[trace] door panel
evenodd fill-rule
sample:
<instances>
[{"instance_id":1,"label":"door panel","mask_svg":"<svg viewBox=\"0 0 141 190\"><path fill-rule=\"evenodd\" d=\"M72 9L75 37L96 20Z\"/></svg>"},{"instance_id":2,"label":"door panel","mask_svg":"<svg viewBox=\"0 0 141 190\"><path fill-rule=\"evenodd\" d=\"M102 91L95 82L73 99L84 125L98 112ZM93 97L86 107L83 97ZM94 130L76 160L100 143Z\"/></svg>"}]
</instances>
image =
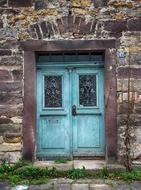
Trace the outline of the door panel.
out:
<instances>
[{"instance_id":1,"label":"door panel","mask_svg":"<svg viewBox=\"0 0 141 190\"><path fill-rule=\"evenodd\" d=\"M65 135L66 137L64 123L63 118L57 117L53 118L55 117L47 117L47 119L41 119L41 127L42 125L41 134L42 138L41 139L41 147L44 149L65 149Z\"/></svg>"},{"instance_id":2,"label":"door panel","mask_svg":"<svg viewBox=\"0 0 141 190\"><path fill-rule=\"evenodd\" d=\"M69 157L70 155L70 125L69 106L70 102L69 101L69 75L66 69L51 70L47 69L48 70L39 70L37 74L38 78L37 79L37 92L38 96L37 107L37 137L38 141L37 148L37 156L40 157L46 157L50 158L51 157L62 156Z\"/></svg>"},{"instance_id":3,"label":"door panel","mask_svg":"<svg viewBox=\"0 0 141 190\"><path fill-rule=\"evenodd\" d=\"M37 158L46 158L65 157L69 158L73 156L104 156L104 144L105 140L104 127L104 91L103 72L103 68L92 68L90 69L83 67L80 68L68 67L68 69L64 63L64 68L60 68L55 66L51 68L52 67L41 67L41 69L37 71Z\"/></svg>"},{"instance_id":4,"label":"door panel","mask_svg":"<svg viewBox=\"0 0 141 190\"><path fill-rule=\"evenodd\" d=\"M77 128L78 134L77 132L78 137L77 135L78 141L78 148L91 148L100 147L99 136L99 118L98 116L94 117L92 116L94 115L91 115L87 116L77 116L77 121L76 126L77 124Z\"/></svg>"},{"instance_id":5,"label":"door panel","mask_svg":"<svg viewBox=\"0 0 141 190\"><path fill-rule=\"evenodd\" d=\"M84 68L86 69L75 69L73 72L73 78L76 80L73 80L73 103L76 107L76 113L77 114L72 117L73 121L73 152L74 156L100 156L104 155L104 103L104 99L103 88L104 90L103 81L103 73L102 69L88 69Z\"/></svg>"}]
</instances>

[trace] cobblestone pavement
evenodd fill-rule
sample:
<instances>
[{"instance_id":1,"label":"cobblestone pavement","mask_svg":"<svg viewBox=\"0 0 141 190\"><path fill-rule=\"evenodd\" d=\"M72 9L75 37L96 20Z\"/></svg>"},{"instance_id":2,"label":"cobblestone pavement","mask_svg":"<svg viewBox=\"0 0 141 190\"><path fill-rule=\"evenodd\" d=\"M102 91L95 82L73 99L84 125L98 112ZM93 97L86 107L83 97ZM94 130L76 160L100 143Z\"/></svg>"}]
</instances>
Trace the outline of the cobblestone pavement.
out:
<instances>
[{"instance_id":1,"label":"cobblestone pavement","mask_svg":"<svg viewBox=\"0 0 141 190\"><path fill-rule=\"evenodd\" d=\"M53 179L48 182L48 184L40 185L32 185L28 187L26 186L22 186L10 187L8 184L4 183L0 183L0 190L141 190L141 181L139 182L135 182L129 183L117 181L118 182L113 181L105 180L107 181L101 180L88 180L90 179L84 180L79 180L75 181L66 179Z\"/></svg>"}]
</instances>

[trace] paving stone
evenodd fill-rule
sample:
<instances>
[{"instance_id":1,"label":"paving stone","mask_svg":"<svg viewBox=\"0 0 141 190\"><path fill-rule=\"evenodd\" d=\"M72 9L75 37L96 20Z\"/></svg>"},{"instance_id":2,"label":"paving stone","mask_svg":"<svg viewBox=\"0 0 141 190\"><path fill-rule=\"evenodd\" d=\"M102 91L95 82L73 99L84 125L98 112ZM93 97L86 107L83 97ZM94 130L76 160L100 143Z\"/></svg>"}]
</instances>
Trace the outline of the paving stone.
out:
<instances>
[{"instance_id":1,"label":"paving stone","mask_svg":"<svg viewBox=\"0 0 141 190\"><path fill-rule=\"evenodd\" d=\"M28 186L24 185L19 185L17 186L12 188L11 190L28 190Z\"/></svg>"},{"instance_id":2,"label":"paving stone","mask_svg":"<svg viewBox=\"0 0 141 190\"><path fill-rule=\"evenodd\" d=\"M89 190L89 185L87 184L73 184L72 186L72 190Z\"/></svg>"},{"instance_id":3,"label":"paving stone","mask_svg":"<svg viewBox=\"0 0 141 190\"><path fill-rule=\"evenodd\" d=\"M48 183L50 184L37 185L31 185L29 188L29 190L49 190L53 189L53 188L52 184Z\"/></svg>"},{"instance_id":4,"label":"paving stone","mask_svg":"<svg viewBox=\"0 0 141 190\"><path fill-rule=\"evenodd\" d=\"M133 182L135 183L131 184L132 190L141 190L141 182Z\"/></svg>"},{"instance_id":5,"label":"paving stone","mask_svg":"<svg viewBox=\"0 0 141 190\"><path fill-rule=\"evenodd\" d=\"M98 183L92 182L94 183L88 183L86 184L84 180L83 183L78 183L78 181L74 184L66 182L67 183L59 183L61 182L60 179L52 179L54 180L49 180L51 181L47 184L41 185L31 185L28 190L141 190L141 182L134 182L130 184L130 185L125 182L118 182L112 181L112 185L108 185L103 183ZM8 189L8 187L5 183L4 185L6 186L2 186L0 182L0 190L16 190L14 189ZM5 188L4 187L7 187L7 189ZM114 187L113 185L114 182ZM17 189L20 190L22 189Z\"/></svg>"},{"instance_id":6,"label":"paving stone","mask_svg":"<svg viewBox=\"0 0 141 190\"><path fill-rule=\"evenodd\" d=\"M57 185L56 185L54 189L57 190L71 190L71 185L69 184L59 184Z\"/></svg>"},{"instance_id":7,"label":"paving stone","mask_svg":"<svg viewBox=\"0 0 141 190\"><path fill-rule=\"evenodd\" d=\"M103 184L91 184L90 186L90 190L112 190L112 189L109 185Z\"/></svg>"},{"instance_id":8,"label":"paving stone","mask_svg":"<svg viewBox=\"0 0 141 190\"><path fill-rule=\"evenodd\" d=\"M0 183L0 190L10 190L11 189L9 185L5 183L1 182Z\"/></svg>"},{"instance_id":9,"label":"paving stone","mask_svg":"<svg viewBox=\"0 0 141 190\"><path fill-rule=\"evenodd\" d=\"M129 185L125 184L120 184L118 185L116 190L131 190L130 185L129 187ZM137 189L132 189L132 190L136 190Z\"/></svg>"}]
</instances>

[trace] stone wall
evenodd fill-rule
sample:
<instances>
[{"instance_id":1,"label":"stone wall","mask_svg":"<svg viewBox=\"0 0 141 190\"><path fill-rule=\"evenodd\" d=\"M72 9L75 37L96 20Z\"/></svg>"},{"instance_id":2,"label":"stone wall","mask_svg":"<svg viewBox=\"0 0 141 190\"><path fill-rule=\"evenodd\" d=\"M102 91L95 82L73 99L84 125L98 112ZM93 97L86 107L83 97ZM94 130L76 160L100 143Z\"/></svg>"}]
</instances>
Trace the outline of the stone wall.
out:
<instances>
[{"instance_id":1,"label":"stone wall","mask_svg":"<svg viewBox=\"0 0 141 190\"><path fill-rule=\"evenodd\" d=\"M141 77L141 0L112 0L108 1L88 0L82 1L84 0L36 0L32 3L31 0L22 1L16 0L4 0L0 2L0 85L0 159L14 162L20 158L21 158L22 146L22 122L23 100L23 52L19 45L18 41L25 41L31 39L55 40L62 39L117 39L117 55L121 50L126 52L125 58L117 57L117 85L117 90L118 114L117 118L118 124L118 155L119 161L124 152L124 143L125 121L128 104L128 72L129 63L131 66L131 103L131 115L134 121L132 124L132 134L134 141L132 151L132 155L134 159L141 159Z\"/></svg>"}]
</instances>

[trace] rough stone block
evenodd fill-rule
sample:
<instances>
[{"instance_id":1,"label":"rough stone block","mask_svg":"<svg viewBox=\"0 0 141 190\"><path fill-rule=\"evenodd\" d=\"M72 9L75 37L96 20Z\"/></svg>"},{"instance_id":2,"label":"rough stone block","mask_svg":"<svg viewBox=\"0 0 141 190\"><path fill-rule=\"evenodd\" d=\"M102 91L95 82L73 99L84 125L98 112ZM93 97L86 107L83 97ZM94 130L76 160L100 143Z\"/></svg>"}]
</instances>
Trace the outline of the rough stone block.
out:
<instances>
[{"instance_id":1,"label":"rough stone block","mask_svg":"<svg viewBox=\"0 0 141 190\"><path fill-rule=\"evenodd\" d=\"M119 112L117 113L122 114L126 114L128 109L129 109L129 113L134 113L134 105L131 103L124 102L121 104L119 104Z\"/></svg>"},{"instance_id":2,"label":"rough stone block","mask_svg":"<svg viewBox=\"0 0 141 190\"><path fill-rule=\"evenodd\" d=\"M22 116L23 112L23 104L18 104L20 105L1 105L0 108L0 115L6 116L7 117Z\"/></svg>"},{"instance_id":3,"label":"rough stone block","mask_svg":"<svg viewBox=\"0 0 141 190\"><path fill-rule=\"evenodd\" d=\"M5 152L3 159L8 162L11 163L15 163L17 162L21 159L22 155L21 157L21 152L7 152L6 154Z\"/></svg>"},{"instance_id":4,"label":"rough stone block","mask_svg":"<svg viewBox=\"0 0 141 190\"><path fill-rule=\"evenodd\" d=\"M35 3L35 9L46 9L47 8L47 4L48 4L46 0L41 0L43 1L39 0L36 0Z\"/></svg>"},{"instance_id":5,"label":"rough stone block","mask_svg":"<svg viewBox=\"0 0 141 190\"><path fill-rule=\"evenodd\" d=\"M117 69L117 74L118 78L128 78L129 76L129 71L130 73L129 68L125 67L121 67ZM131 68L131 79L132 77L136 79L140 79L141 68Z\"/></svg>"},{"instance_id":6,"label":"rough stone block","mask_svg":"<svg viewBox=\"0 0 141 190\"><path fill-rule=\"evenodd\" d=\"M31 25L28 30L29 31L29 35L32 37L30 38L37 39L37 35L35 29L33 25Z\"/></svg>"},{"instance_id":7,"label":"rough stone block","mask_svg":"<svg viewBox=\"0 0 141 190\"><path fill-rule=\"evenodd\" d=\"M0 136L0 144L2 144L4 142L3 137L4 136Z\"/></svg>"},{"instance_id":8,"label":"rough stone block","mask_svg":"<svg viewBox=\"0 0 141 190\"><path fill-rule=\"evenodd\" d=\"M141 31L141 18L133 19L135 18L131 19L130 19L127 24L128 30L131 31Z\"/></svg>"},{"instance_id":9,"label":"rough stone block","mask_svg":"<svg viewBox=\"0 0 141 190\"><path fill-rule=\"evenodd\" d=\"M89 188L88 184L72 184L72 190L89 190Z\"/></svg>"},{"instance_id":10,"label":"rough stone block","mask_svg":"<svg viewBox=\"0 0 141 190\"><path fill-rule=\"evenodd\" d=\"M1 49L0 50L0 56L9 56L13 53L12 52L11 50Z\"/></svg>"},{"instance_id":11,"label":"rough stone block","mask_svg":"<svg viewBox=\"0 0 141 190\"><path fill-rule=\"evenodd\" d=\"M133 120L134 124L134 126L136 126L140 127L141 125L141 115L139 114L140 115L136 114L132 114L134 115L131 115L131 119ZM140 107L140 109L141 109L141 108ZM141 136L140 135L140 137L141 137ZM141 142L140 141L140 143L141 143Z\"/></svg>"},{"instance_id":12,"label":"rough stone block","mask_svg":"<svg viewBox=\"0 0 141 190\"><path fill-rule=\"evenodd\" d=\"M121 33L122 31L126 31L127 29L126 23L127 25L126 21L118 21L112 20L110 21L105 21L104 24L104 30L105 30L115 33Z\"/></svg>"},{"instance_id":13,"label":"rough stone block","mask_svg":"<svg viewBox=\"0 0 141 190\"><path fill-rule=\"evenodd\" d=\"M42 39L43 37L41 31L40 25L36 24L34 24L33 27L34 27L38 37L38 39Z\"/></svg>"},{"instance_id":14,"label":"rough stone block","mask_svg":"<svg viewBox=\"0 0 141 190\"><path fill-rule=\"evenodd\" d=\"M22 146L21 143L18 143L14 144L16 143L12 144L4 143L0 145L0 152L8 152L21 151Z\"/></svg>"},{"instance_id":15,"label":"rough stone block","mask_svg":"<svg viewBox=\"0 0 141 190\"><path fill-rule=\"evenodd\" d=\"M0 81L6 81L4 82L8 81L11 81L12 79L11 73L7 70L0 70Z\"/></svg>"},{"instance_id":16,"label":"rough stone block","mask_svg":"<svg viewBox=\"0 0 141 190\"><path fill-rule=\"evenodd\" d=\"M16 39L7 39L0 41L0 45L1 49L17 49L19 47L18 43Z\"/></svg>"},{"instance_id":17,"label":"rough stone block","mask_svg":"<svg viewBox=\"0 0 141 190\"><path fill-rule=\"evenodd\" d=\"M62 19L58 19L56 20L59 32L61 34L65 33L65 26L64 28L63 20Z\"/></svg>"},{"instance_id":18,"label":"rough stone block","mask_svg":"<svg viewBox=\"0 0 141 190\"><path fill-rule=\"evenodd\" d=\"M8 0L3 0L1 1L0 2L0 7L4 7L2 6L7 7L7 4Z\"/></svg>"},{"instance_id":19,"label":"rough stone block","mask_svg":"<svg viewBox=\"0 0 141 190\"><path fill-rule=\"evenodd\" d=\"M80 25L80 29L79 33L82 34L89 34L95 31L94 30L96 23L94 19L93 21L91 21L87 23L84 21L82 21Z\"/></svg>"},{"instance_id":20,"label":"rough stone block","mask_svg":"<svg viewBox=\"0 0 141 190\"><path fill-rule=\"evenodd\" d=\"M79 32L81 21L82 18L78 16L76 17L74 17L73 22L73 33L75 34L79 34Z\"/></svg>"},{"instance_id":21,"label":"rough stone block","mask_svg":"<svg viewBox=\"0 0 141 190\"><path fill-rule=\"evenodd\" d=\"M21 131L22 125L20 124L0 124L0 135L3 135L7 133L20 133Z\"/></svg>"},{"instance_id":22,"label":"rough stone block","mask_svg":"<svg viewBox=\"0 0 141 190\"><path fill-rule=\"evenodd\" d=\"M57 24L58 31L60 34L64 34L70 32L76 32L76 26L75 21L76 19L72 16L68 16L70 17L64 16L66 17L61 17L63 18L59 19L56 20ZM78 25L77 26L78 28Z\"/></svg>"},{"instance_id":23,"label":"rough stone block","mask_svg":"<svg viewBox=\"0 0 141 190\"><path fill-rule=\"evenodd\" d=\"M4 136L4 142L9 143L20 143L21 141L21 133L6 133Z\"/></svg>"},{"instance_id":24,"label":"rough stone block","mask_svg":"<svg viewBox=\"0 0 141 190\"><path fill-rule=\"evenodd\" d=\"M11 104L15 103L13 104L21 104L23 102L22 97L22 93L20 92L10 92L12 93L8 92L1 92L0 95L0 99L1 105Z\"/></svg>"},{"instance_id":25,"label":"rough stone block","mask_svg":"<svg viewBox=\"0 0 141 190\"><path fill-rule=\"evenodd\" d=\"M3 28L3 23L0 19L0 29ZM2 47L1 46L1 48L2 48Z\"/></svg>"},{"instance_id":26,"label":"rough stone block","mask_svg":"<svg viewBox=\"0 0 141 190\"><path fill-rule=\"evenodd\" d=\"M6 117L0 117L0 124L8 124L12 122L12 120Z\"/></svg>"},{"instance_id":27,"label":"rough stone block","mask_svg":"<svg viewBox=\"0 0 141 190\"><path fill-rule=\"evenodd\" d=\"M18 0L9 0L8 2L8 6L17 7L27 7L32 6L32 0L23 0L25 1L21 0L16 1Z\"/></svg>"},{"instance_id":28,"label":"rough stone block","mask_svg":"<svg viewBox=\"0 0 141 190\"><path fill-rule=\"evenodd\" d=\"M23 57L19 56L20 55L16 55L14 56L7 56L9 57L4 56L0 58L0 66L21 66L23 63Z\"/></svg>"},{"instance_id":29,"label":"rough stone block","mask_svg":"<svg viewBox=\"0 0 141 190\"><path fill-rule=\"evenodd\" d=\"M73 26L73 19L74 17L73 16L65 16L65 17L62 17L61 21L62 20L62 23L64 28L64 31L62 30L62 33L73 32L73 27L75 27ZM63 28L62 28L63 29Z\"/></svg>"},{"instance_id":30,"label":"rough stone block","mask_svg":"<svg viewBox=\"0 0 141 190\"><path fill-rule=\"evenodd\" d=\"M83 8L90 7L94 4L93 3L91 0L80 1L82 0L72 0L72 6L74 7L78 7L79 9L79 7Z\"/></svg>"},{"instance_id":31,"label":"rough stone block","mask_svg":"<svg viewBox=\"0 0 141 190\"><path fill-rule=\"evenodd\" d=\"M51 189L53 190L54 188L52 184L48 183L49 184L37 185L31 185L29 188L29 190L50 190L48 189L52 190Z\"/></svg>"},{"instance_id":32,"label":"rough stone block","mask_svg":"<svg viewBox=\"0 0 141 190\"><path fill-rule=\"evenodd\" d=\"M132 66L133 65L141 65L141 50L140 52L132 54L132 52L130 56Z\"/></svg>"},{"instance_id":33,"label":"rough stone block","mask_svg":"<svg viewBox=\"0 0 141 190\"><path fill-rule=\"evenodd\" d=\"M10 118L13 123L18 124L22 124L22 121L23 117L13 117L11 118Z\"/></svg>"},{"instance_id":34,"label":"rough stone block","mask_svg":"<svg viewBox=\"0 0 141 190\"><path fill-rule=\"evenodd\" d=\"M106 1L104 0L105 1L101 0L94 0L94 6L95 8L102 7L106 4Z\"/></svg>"},{"instance_id":35,"label":"rough stone block","mask_svg":"<svg viewBox=\"0 0 141 190\"><path fill-rule=\"evenodd\" d=\"M141 114L141 107L135 107L135 113L137 114Z\"/></svg>"},{"instance_id":36,"label":"rough stone block","mask_svg":"<svg viewBox=\"0 0 141 190\"><path fill-rule=\"evenodd\" d=\"M22 82L17 81L19 82L15 82L11 81L13 82L0 82L0 91L3 92L11 92L18 91L18 92L22 91L23 86Z\"/></svg>"},{"instance_id":37,"label":"rough stone block","mask_svg":"<svg viewBox=\"0 0 141 190\"><path fill-rule=\"evenodd\" d=\"M52 29L52 24L49 22L46 23L48 30L48 37L51 38L49 37L54 35L53 27Z\"/></svg>"},{"instance_id":38,"label":"rough stone block","mask_svg":"<svg viewBox=\"0 0 141 190\"><path fill-rule=\"evenodd\" d=\"M22 70L13 70L12 72L14 81L21 81L23 78L23 74Z\"/></svg>"},{"instance_id":39,"label":"rough stone block","mask_svg":"<svg viewBox=\"0 0 141 190\"><path fill-rule=\"evenodd\" d=\"M108 186L110 185L102 184L91 184L90 186L90 190L112 190L112 187Z\"/></svg>"},{"instance_id":40,"label":"rough stone block","mask_svg":"<svg viewBox=\"0 0 141 190\"><path fill-rule=\"evenodd\" d=\"M41 28L42 30L44 40L45 39L49 37L49 33L46 21L44 21L40 23Z\"/></svg>"},{"instance_id":41,"label":"rough stone block","mask_svg":"<svg viewBox=\"0 0 141 190\"><path fill-rule=\"evenodd\" d=\"M71 190L71 184L59 184L55 185L55 188L53 189L58 190Z\"/></svg>"}]
</instances>

